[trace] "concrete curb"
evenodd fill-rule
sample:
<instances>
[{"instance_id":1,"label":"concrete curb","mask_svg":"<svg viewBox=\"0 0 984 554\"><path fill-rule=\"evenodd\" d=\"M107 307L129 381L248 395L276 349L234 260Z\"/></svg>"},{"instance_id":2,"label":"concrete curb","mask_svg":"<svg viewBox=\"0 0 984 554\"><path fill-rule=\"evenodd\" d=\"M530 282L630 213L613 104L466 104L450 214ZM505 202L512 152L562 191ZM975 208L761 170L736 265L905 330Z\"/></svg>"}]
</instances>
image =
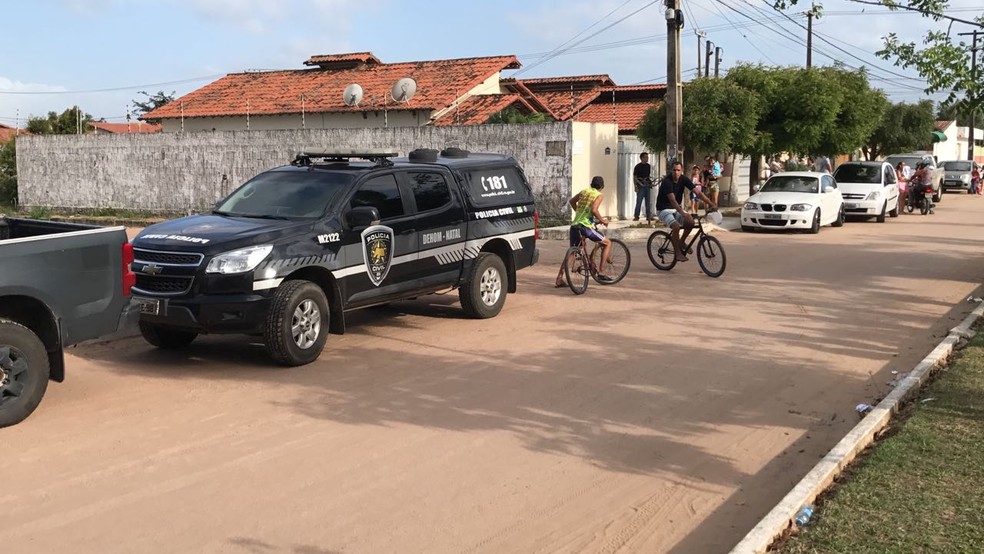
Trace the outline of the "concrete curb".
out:
<instances>
[{"instance_id":1,"label":"concrete curb","mask_svg":"<svg viewBox=\"0 0 984 554\"><path fill-rule=\"evenodd\" d=\"M866 447L874 440L875 435L886 427L901 403L917 391L935 368L944 363L960 340L973 335L970 327L984 315L984 304L980 304L961 324L951 330L947 336L872 410L731 550L731 554L766 553L774 540L793 524L796 513L805 505L813 503L817 496L830 486L837 475Z\"/></svg>"}]
</instances>

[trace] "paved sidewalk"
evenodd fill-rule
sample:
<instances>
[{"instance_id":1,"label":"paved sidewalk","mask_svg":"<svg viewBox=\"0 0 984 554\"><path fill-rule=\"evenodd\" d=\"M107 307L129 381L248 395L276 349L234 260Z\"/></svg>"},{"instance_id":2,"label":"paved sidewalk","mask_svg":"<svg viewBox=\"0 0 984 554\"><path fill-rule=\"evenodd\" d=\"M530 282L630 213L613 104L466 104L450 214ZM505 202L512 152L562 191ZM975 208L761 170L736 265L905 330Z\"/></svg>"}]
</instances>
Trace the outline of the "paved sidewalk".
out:
<instances>
[{"instance_id":1,"label":"paved sidewalk","mask_svg":"<svg viewBox=\"0 0 984 554\"><path fill-rule=\"evenodd\" d=\"M626 241L647 240L653 230L666 227L659 221L650 226L640 226L640 222L629 220L612 220L608 228L608 237ZM568 240L569 225L559 226L539 229L539 238L543 240ZM726 232L735 231L740 228L740 217L724 216L721 226L705 223L705 230L709 232Z\"/></svg>"}]
</instances>

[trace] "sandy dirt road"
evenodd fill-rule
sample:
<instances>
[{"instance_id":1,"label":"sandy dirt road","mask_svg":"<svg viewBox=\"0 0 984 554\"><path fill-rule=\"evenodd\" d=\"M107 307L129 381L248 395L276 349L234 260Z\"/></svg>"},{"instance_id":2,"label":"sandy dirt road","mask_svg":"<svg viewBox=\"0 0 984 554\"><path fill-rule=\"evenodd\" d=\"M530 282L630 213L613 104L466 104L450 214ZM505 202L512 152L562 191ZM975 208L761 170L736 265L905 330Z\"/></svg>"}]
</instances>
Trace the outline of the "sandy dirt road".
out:
<instances>
[{"instance_id":1,"label":"sandy dirt road","mask_svg":"<svg viewBox=\"0 0 984 554\"><path fill-rule=\"evenodd\" d=\"M934 216L906 215L883 224L854 222L813 235L722 233L729 266L721 279L703 277L694 260L664 274L651 267L641 243L632 244L633 266L627 280L611 288L594 285L580 298L551 285L564 244L542 241L541 265L521 273L519 287L499 317L485 321L463 320L454 293L351 314L348 335L331 338L319 361L293 370L269 365L262 348L246 337L203 337L182 353L157 351L137 337L74 348L67 359L68 382L52 385L39 410L23 424L0 431L0 551L13 553L202 552L292 553L727 552L856 421L855 404L875 401L887 392L892 370L907 371L974 307L964 301L984 280L984 199L948 194Z\"/></svg>"}]
</instances>

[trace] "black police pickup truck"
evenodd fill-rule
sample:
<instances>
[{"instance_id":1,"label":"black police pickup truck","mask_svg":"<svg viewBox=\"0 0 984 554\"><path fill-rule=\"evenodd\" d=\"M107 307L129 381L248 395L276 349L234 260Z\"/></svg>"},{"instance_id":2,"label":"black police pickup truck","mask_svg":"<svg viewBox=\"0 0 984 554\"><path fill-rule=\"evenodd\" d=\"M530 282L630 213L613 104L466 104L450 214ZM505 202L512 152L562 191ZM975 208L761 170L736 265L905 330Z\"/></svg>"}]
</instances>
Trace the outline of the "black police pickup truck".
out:
<instances>
[{"instance_id":1,"label":"black police pickup truck","mask_svg":"<svg viewBox=\"0 0 984 554\"><path fill-rule=\"evenodd\" d=\"M330 333L343 334L345 311L457 288L464 313L475 318L492 318L502 309L507 292L516 292L516 271L536 263L534 199L523 171L512 157L451 148L443 150L417 149L404 158L388 153L300 153L290 165L262 172L217 203L212 213L190 216L149 226L134 239L135 300L141 304L140 331L148 342L164 349L189 345L200 333L237 333L262 335L273 359L285 365L301 365L317 359Z\"/></svg>"}]
</instances>

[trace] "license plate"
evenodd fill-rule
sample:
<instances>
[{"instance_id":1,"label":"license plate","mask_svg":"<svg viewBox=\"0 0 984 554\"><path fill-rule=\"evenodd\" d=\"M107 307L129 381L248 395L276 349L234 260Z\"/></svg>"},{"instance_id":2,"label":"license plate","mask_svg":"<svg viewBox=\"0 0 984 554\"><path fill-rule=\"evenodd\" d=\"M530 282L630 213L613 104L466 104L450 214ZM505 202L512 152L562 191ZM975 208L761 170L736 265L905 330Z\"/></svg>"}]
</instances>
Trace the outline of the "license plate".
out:
<instances>
[{"instance_id":1,"label":"license plate","mask_svg":"<svg viewBox=\"0 0 984 554\"><path fill-rule=\"evenodd\" d=\"M928 199L932 199L933 195L933 193L924 193L924 198Z\"/></svg>"},{"instance_id":2,"label":"license plate","mask_svg":"<svg viewBox=\"0 0 984 554\"><path fill-rule=\"evenodd\" d=\"M781 219L781 214L767 213L768 214L763 214L763 218L766 219Z\"/></svg>"},{"instance_id":3,"label":"license plate","mask_svg":"<svg viewBox=\"0 0 984 554\"><path fill-rule=\"evenodd\" d=\"M844 206L845 209L854 209L858 208L858 204L856 203L845 203Z\"/></svg>"},{"instance_id":4,"label":"license plate","mask_svg":"<svg viewBox=\"0 0 984 554\"><path fill-rule=\"evenodd\" d=\"M155 315L159 315L160 309L160 300L156 299L135 298L135 300L139 305L139 310L141 314Z\"/></svg>"}]
</instances>

